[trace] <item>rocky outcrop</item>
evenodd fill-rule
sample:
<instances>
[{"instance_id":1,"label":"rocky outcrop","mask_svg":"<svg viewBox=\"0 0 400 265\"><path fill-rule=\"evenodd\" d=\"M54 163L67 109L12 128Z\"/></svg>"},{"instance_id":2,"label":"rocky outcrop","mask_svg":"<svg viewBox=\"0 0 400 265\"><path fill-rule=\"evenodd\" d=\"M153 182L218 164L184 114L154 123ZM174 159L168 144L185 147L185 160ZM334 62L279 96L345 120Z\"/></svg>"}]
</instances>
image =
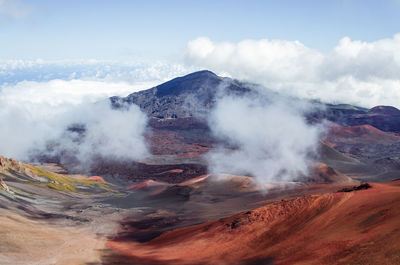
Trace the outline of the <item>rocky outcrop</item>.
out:
<instances>
[{"instance_id":1,"label":"rocky outcrop","mask_svg":"<svg viewBox=\"0 0 400 265\"><path fill-rule=\"evenodd\" d=\"M6 192L10 192L9 188L5 182L4 182L2 178L0 178L0 188L6 191Z\"/></svg>"},{"instance_id":2,"label":"rocky outcrop","mask_svg":"<svg viewBox=\"0 0 400 265\"><path fill-rule=\"evenodd\" d=\"M20 162L12 158L6 158L2 156L0 156L0 174L11 176L13 173L17 173L22 174L29 178L31 178L35 180L39 180L39 178L31 169L26 167Z\"/></svg>"}]
</instances>

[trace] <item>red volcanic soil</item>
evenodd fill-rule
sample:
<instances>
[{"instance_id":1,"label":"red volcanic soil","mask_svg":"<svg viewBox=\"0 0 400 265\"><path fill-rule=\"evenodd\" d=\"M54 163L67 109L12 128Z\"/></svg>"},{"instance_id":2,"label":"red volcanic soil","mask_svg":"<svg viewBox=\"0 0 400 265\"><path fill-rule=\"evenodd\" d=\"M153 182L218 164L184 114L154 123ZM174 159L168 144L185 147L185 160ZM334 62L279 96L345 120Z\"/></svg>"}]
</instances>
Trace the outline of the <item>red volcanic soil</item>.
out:
<instances>
[{"instance_id":1,"label":"red volcanic soil","mask_svg":"<svg viewBox=\"0 0 400 265\"><path fill-rule=\"evenodd\" d=\"M362 143L366 144L371 143L371 144L382 143L392 143L400 141L400 136L396 134L382 131L370 125L347 126L333 125L330 129L327 136L327 141L329 142L358 143Z\"/></svg>"},{"instance_id":2,"label":"red volcanic soil","mask_svg":"<svg viewBox=\"0 0 400 265\"><path fill-rule=\"evenodd\" d=\"M201 175L197 177L190 179L180 183L179 185L183 186L190 185L203 181L209 178L211 176L208 174L204 174L206 175Z\"/></svg>"},{"instance_id":3,"label":"red volcanic soil","mask_svg":"<svg viewBox=\"0 0 400 265\"><path fill-rule=\"evenodd\" d=\"M227 264L233 265L268 264L400 264L400 180L389 183L373 183L371 188L359 191L330 193L319 195L308 195L289 200L284 200L230 217L168 232L146 243L127 241L110 240L106 245L135 262L142 264Z\"/></svg>"},{"instance_id":4,"label":"red volcanic soil","mask_svg":"<svg viewBox=\"0 0 400 265\"><path fill-rule=\"evenodd\" d=\"M200 139L187 139L182 135L174 131L168 130L160 130L154 129L151 134L147 135L150 145L151 153L155 155L175 155L179 157L198 157L210 150L212 144L206 141L210 140L204 139L202 137L204 133L195 131L196 132L192 132L192 137L198 138Z\"/></svg>"},{"instance_id":5,"label":"red volcanic soil","mask_svg":"<svg viewBox=\"0 0 400 265\"><path fill-rule=\"evenodd\" d=\"M171 169L173 170L169 170L168 173L183 173L184 170L180 169Z\"/></svg>"},{"instance_id":6,"label":"red volcanic soil","mask_svg":"<svg viewBox=\"0 0 400 265\"><path fill-rule=\"evenodd\" d=\"M342 174L326 164L322 163L318 163L315 167L313 171L311 173L306 179L308 183L325 183L334 184L332 183L339 184L348 185L357 184L358 182L347 176L343 174Z\"/></svg>"},{"instance_id":7,"label":"red volcanic soil","mask_svg":"<svg viewBox=\"0 0 400 265\"><path fill-rule=\"evenodd\" d=\"M128 189L133 190L140 190L147 189L153 187L162 187L168 185L165 183L159 182L152 180L147 180L138 184L129 186Z\"/></svg>"},{"instance_id":8,"label":"red volcanic soil","mask_svg":"<svg viewBox=\"0 0 400 265\"><path fill-rule=\"evenodd\" d=\"M105 182L104 178L100 176L92 176L90 177L86 180L93 181Z\"/></svg>"}]
</instances>

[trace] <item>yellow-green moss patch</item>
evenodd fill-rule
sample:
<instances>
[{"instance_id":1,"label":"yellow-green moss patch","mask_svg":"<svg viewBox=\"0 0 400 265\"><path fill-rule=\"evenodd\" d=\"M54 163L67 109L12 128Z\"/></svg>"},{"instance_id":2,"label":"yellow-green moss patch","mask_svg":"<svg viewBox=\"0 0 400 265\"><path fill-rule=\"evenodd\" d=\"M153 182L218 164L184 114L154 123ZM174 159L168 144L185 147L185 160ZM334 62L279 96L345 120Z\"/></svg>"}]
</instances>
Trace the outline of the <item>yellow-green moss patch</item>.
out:
<instances>
[{"instance_id":1,"label":"yellow-green moss patch","mask_svg":"<svg viewBox=\"0 0 400 265\"><path fill-rule=\"evenodd\" d=\"M92 194L94 193L97 194L101 193L114 192L114 190L110 188L113 184L110 183L84 179L76 179L69 176L55 173L39 168L27 164L23 164L24 167L29 169L37 176L46 178L48 181L46 182L36 183L36 185L63 192ZM87 191L90 190L90 192Z\"/></svg>"}]
</instances>

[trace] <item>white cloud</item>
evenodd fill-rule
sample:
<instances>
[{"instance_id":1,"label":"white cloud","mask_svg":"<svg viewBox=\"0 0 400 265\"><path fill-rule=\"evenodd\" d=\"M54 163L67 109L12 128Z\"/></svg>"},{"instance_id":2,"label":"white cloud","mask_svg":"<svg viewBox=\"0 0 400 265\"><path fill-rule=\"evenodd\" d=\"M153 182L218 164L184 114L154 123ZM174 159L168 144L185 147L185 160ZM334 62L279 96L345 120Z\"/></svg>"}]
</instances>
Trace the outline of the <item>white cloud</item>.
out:
<instances>
[{"instance_id":1,"label":"white cloud","mask_svg":"<svg viewBox=\"0 0 400 265\"><path fill-rule=\"evenodd\" d=\"M11 103L12 102L23 104L29 103L42 104L42 103L54 106L65 104L79 104L84 102L91 103L110 96L125 96L128 94L141 90L149 88L157 84L157 81L152 81L132 83L122 82L110 82L90 80L84 80L76 79L68 80L54 79L54 80L38 82L36 81L23 81L16 84L6 84L1 87L0 100Z\"/></svg>"},{"instance_id":2,"label":"white cloud","mask_svg":"<svg viewBox=\"0 0 400 265\"><path fill-rule=\"evenodd\" d=\"M188 73L192 70L179 64L171 64L159 61L154 63L132 62L105 61L92 59L88 60L69 60L47 61L40 58L35 60L8 60L0 61L0 83L15 83L23 81L49 81L55 79L69 80L76 79L101 81L137 83L138 82L162 82L180 75Z\"/></svg>"},{"instance_id":3,"label":"white cloud","mask_svg":"<svg viewBox=\"0 0 400 265\"><path fill-rule=\"evenodd\" d=\"M247 174L254 176L259 183L267 184L292 181L301 175L307 175L310 165L309 161L310 155L315 155L320 132L320 127L308 125L301 114L304 110L281 100L277 100L268 103L254 98L240 97L224 97L218 101L216 108L212 112L210 128L216 136L228 142L233 149L228 151L224 149L218 149L210 152L207 157L208 163L212 173Z\"/></svg>"},{"instance_id":4,"label":"white cloud","mask_svg":"<svg viewBox=\"0 0 400 265\"><path fill-rule=\"evenodd\" d=\"M236 44L232 43L212 43L208 38L200 38L189 42L186 57L188 61L200 64L206 64L207 67L222 69L217 71L223 71L232 72L233 77L239 68L242 76L255 75L255 77L273 80L287 80L294 81L301 77L307 79L313 78L313 73L305 70L311 68L316 64L320 63L323 55L306 47L299 42L295 42L275 40L270 41L268 40L245 40ZM306 76L301 76L305 73L309 74ZM205 44L206 48L201 47Z\"/></svg>"},{"instance_id":5,"label":"white cloud","mask_svg":"<svg viewBox=\"0 0 400 265\"><path fill-rule=\"evenodd\" d=\"M111 108L108 102L107 98L111 96L125 96L136 91L152 87L184 71L184 67L158 63L150 65L142 64L121 64L116 62L88 61L71 61L49 62L43 60L27 61L26 60L0 62L0 122L4 125L0 127L0 154L27 161L32 150L45 150L49 142L53 143L53 150L50 154L59 153L66 150L73 154L80 161L81 165L89 165L93 158L99 154L105 157L124 158L137 160L146 157L148 153L145 140L143 135L147 127L147 117L136 105L118 111ZM78 123L85 124L87 130L84 137L77 140L76 133L66 132L67 126Z\"/></svg>"},{"instance_id":6,"label":"white cloud","mask_svg":"<svg viewBox=\"0 0 400 265\"><path fill-rule=\"evenodd\" d=\"M52 80L47 82L24 81L16 84L4 86L0 93L0 120L3 125L0 129L0 154L8 157L12 157L23 160L28 160L30 153L34 150L44 151L50 142L57 143L51 153L56 154L67 150L79 160L82 165L89 166L93 157L100 154L105 157L112 157L132 159L141 159L148 154L143 134L146 130L147 122L146 116L136 105L124 110L112 110L107 97L114 95L124 95L147 86L147 84L139 84L115 83L95 81L73 80L69 81L61 80ZM87 130L84 137L77 141L75 133L66 133L66 129L72 124L85 124Z\"/></svg>"},{"instance_id":7,"label":"white cloud","mask_svg":"<svg viewBox=\"0 0 400 265\"><path fill-rule=\"evenodd\" d=\"M207 38L200 38L190 41L185 52L185 60L188 65L207 68L218 73L224 72L236 78L259 83L273 90L304 98L320 99L327 102L336 102L357 104L368 107L385 104L400 107L400 33L391 38L370 42L354 41L347 37L343 38L333 50L327 53L323 53L307 47L298 41L272 40L263 39L259 40L246 40L236 43L225 42L221 43L213 42Z\"/></svg>"},{"instance_id":8,"label":"white cloud","mask_svg":"<svg viewBox=\"0 0 400 265\"><path fill-rule=\"evenodd\" d=\"M19 0L0 0L0 15L5 15L14 18L23 18L30 14L32 10L32 8L21 1Z\"/></svg>"},{"instance_id":9,"label":"white cloud","mask_svg":"<svg viewBox=\"0 0 400 265\"><path fill-rule=\"evenodd\" d=\"M59 154L65 151L79 161L78 166L79 170L89 170L92 162L99 157L117 159L139 160L149 156L145 139L144 134L147 129L147 117L135 104L118 110L112 109L109 101L105 100L94 104L82 104L76 107L72 108L56 117L57 121L51 120L49 124L60 131L53 140L57 143L52 153ZM86 130L84 136L80 136L75 132L66 132L65 129L69 124L84 124ZM63 156L60 160L63 161Z\"/></svg>"}]
</instances>

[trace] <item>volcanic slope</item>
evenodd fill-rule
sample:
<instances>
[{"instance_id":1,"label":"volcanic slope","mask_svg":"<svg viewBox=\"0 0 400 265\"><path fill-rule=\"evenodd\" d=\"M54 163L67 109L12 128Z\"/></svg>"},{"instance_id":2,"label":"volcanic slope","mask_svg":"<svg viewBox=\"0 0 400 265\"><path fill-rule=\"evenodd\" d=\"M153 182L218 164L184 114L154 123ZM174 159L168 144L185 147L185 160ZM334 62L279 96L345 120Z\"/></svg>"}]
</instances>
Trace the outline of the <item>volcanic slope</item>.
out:
<instances>
[{"instance_id":1,"label":"volcanic slope","mask_svg":"<svg viewBox=\"0 0 400 265\"><path fill-rule=\"evenodd\" d=\"M114 97L110 99L114 107L119 108L124 104L136 104L150 119L149 124L153 132L147 136L151 152L156 163L205 163L199 158L219 143L212 133L207 122L208 117L219 97L226 94L239 96L254 95L264 98L266 102L284 97L258 85L241 82L237 80L218 76L211 72L205 70L179 77L149 89L133 93L126 97ZM368 170L373 169L368 180L375 181L390 181L390 174L400 176L397 168L400 164L400 160L395 157L400 157L400 136L395 133L400 132L400 110L390 106L379 106L369 109L346 104L335 105L315 102L309 102L312 107L306 117L309 122L320 122L324 120L329 120L334 124L327 136L327 142L332 143L331 147L360 161ZM359 166L355 167L356 171L346 170L348 166L344 165L338 170L344 173L359 173Z\"/></svg>"},{"instance_id":2,"label":"volcanic slope","mask_svg":"<svg viewBox=\"0 0 400 265\"><path fill-rule=\"evenodd\" d=\"M119 217L120 211L115 209L107 208L100 201L103 197L120 196L115 190L117 187L98 176L71 175L59 174L12 159L0 156L0 264L33 264L98 264L101 260L101 249L105 248L106 236L114 231L116 221ZM47 164L44 168L55 166Z\"/></svg>"},{"instance_id":3,"label":"volcanic slope","mask_svg":"<svg viewBox=\"0 0 400 265\"><path fill-rule=\"evenodd\" d=\"M150 117L161 119L173 118L172 119L193 117L198 118L204 118L204 115L208 114L210 110L215 103L218 94L223 92L236 95L242 95L252 91L238 81L228 78L220 77L209 71L205 70L203 71L195 72L182 77L178 77L169 81L147 90L133 93L124 98L116 97L112 97L111 101L117 108L121 103L136 104Z\"/></svg>"},{"instance_id":4,"label":"volcanic slope","mask_svg":"<svg viewBox=\"0 0 400 265\"><path fill-rule=\"evenodd\" d=\"M145 243L111 240L106 244L139 264L241 264L245 265L256 264L400 264L400 233L398 216L400 216L400 181L395 181L388 183L373 183L370 189L348 192L341 192L304 196L289 200L282 200L254 210L244 212L230 217L208 222L203 224L171 231L163 234L157 238Z\"/></svg>"},{"instance_id":5,"label":"volcanic slope","mask_svg":"<svg viewBox=\"0 0 400 265\"><path fill-rule=\"evenodd\" d=\"M151 126L157 128L180 128L207 127L207 125L200 121L194 122L193 120L201 120L206 118L214 106L219 96L228 95L242 96L245 95L253 95L264 97L267 101L278 99L284 96L278 94L266 88L262 88L256 84L252 84L225 77L218 76L210 71L205 70L196 72L180 77L176 78L152 88L133 93L125 97L111 97L110 99L114 107L118 108L123 104L136 104L152 119ZM329 104L314 102L309 102L316 107L316 108L307 115L309 120L316 121L325 119L344 126L370 125L382 131L389 132L400 132L400 111L394 107L390 106L378 106L368 109L347 104Z\"/></svg>"}]
</instances>

